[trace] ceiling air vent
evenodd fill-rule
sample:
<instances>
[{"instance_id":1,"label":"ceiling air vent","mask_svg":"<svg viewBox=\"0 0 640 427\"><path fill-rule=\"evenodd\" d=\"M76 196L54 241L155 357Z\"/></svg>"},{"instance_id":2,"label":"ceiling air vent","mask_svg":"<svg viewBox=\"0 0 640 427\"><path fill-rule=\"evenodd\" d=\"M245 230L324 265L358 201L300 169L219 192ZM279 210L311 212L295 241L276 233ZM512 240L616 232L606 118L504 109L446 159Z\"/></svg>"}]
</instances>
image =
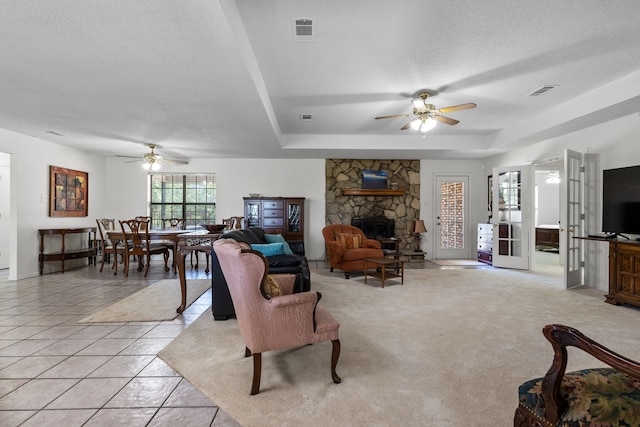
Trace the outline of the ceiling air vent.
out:
<instances>
[{"instance_id":1,"label":"ceiling air vent","mask_svg":"<svg viewBox=\"0 0 640 427\"><path fill-rule=\"evenodd\" d=\"M315 41L313 22L313 18L293 18L294 28L294 42L311 42Z\"/></svg>"},{"instance_id":2,"label":"ceiling air vent","mask_svg":"<svg viewBox=\"0 0 640 427\"><path fill-rule=\"evenodd\" d=\"M303 121L311 121L312 117L312 115L310 114L301 114L300 116L300 120Z\"/></svg>"},{"instance_id":3,"label":"ceiling air vent","mask_svg":"<svg viewBox=\"0 0 640 427\"><path fill-rule=\"evenodd\" d=\"M557 85L546 85L534 91L528 95L526 96L538 96L542 95L555 88L559 86Z\"/></svg>"}]
</instances>

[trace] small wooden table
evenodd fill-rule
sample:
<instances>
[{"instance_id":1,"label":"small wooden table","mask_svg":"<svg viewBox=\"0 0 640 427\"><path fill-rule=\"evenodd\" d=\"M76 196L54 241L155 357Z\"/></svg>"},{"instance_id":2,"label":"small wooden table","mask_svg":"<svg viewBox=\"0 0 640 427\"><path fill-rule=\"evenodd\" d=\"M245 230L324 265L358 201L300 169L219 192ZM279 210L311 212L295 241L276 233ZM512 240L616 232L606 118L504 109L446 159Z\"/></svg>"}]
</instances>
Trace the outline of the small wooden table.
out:
<instances>
[{"instance_id":1,"label":"small wooden table","mask_svg":"<svg viewBox=\"0 0 640 427\"><path fill-rule=\"evenodd\" d=\"M404 261L400 259L382 258L364 258L364 273L365 283L367 283L367 274L381 279L382 288L384 288L385 279L390 278L401 278L401 283L403 286L404 265ZM375 264L380 267L380 272L368 273L368 263ZM391 272L386 269L390 265L396 272Z\"/></svg>"}]
</instances>

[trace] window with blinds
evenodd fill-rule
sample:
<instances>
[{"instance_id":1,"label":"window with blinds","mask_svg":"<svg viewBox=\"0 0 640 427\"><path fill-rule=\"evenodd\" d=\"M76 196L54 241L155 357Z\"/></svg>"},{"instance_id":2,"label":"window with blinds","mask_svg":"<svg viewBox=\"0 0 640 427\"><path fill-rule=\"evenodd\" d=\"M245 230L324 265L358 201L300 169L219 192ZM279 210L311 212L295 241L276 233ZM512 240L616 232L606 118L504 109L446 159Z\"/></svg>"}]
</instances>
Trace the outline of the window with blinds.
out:
<instances>
[{"instance_id":1,"label":"window with blinds","mask_svg":"<svg viewBox=\"0 0 640 427\"><path fill-rule=\"evenodd\" d=\"M149 207L151 219L151 228L160 230L163 226L163 219L180 218L185 219L185 229L195 229L201 224L215 224L216 198L216 183L214 174L149 174Z\"/></svg>"}]
</instances>

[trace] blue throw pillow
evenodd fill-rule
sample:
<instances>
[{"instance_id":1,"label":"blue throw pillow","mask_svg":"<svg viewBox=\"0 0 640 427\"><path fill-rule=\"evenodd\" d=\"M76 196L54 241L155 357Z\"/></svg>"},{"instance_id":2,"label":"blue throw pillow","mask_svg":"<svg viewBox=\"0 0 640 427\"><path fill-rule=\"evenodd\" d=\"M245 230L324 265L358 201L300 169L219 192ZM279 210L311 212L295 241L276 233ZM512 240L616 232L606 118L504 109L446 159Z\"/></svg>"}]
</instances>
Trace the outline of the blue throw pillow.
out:
<instances>
[{"instance_id":1,"label":"blue throw pillow","mask_svg":"<svg viewBox=\"0 0 640 427\"><path fill-rule=\"evenodd\" d=\"M262 253L264 256L281 255L285 253L283 247L283 243L270 243L266 244L251 244L251 248L257 251Z\"/></svg>"},{"instance_id":2,"label":"blue throw pillow","mask_svg":"<svg viewBox=\"0 0 640 427\"><path fill-rule=\"evenodd\" d=\"M270 243L283 243L284 254L288 254L290 255L294 254L289 245L281 234L267 234L265 233L264 237L267 242Z\"/></svg>"}]
</instances>

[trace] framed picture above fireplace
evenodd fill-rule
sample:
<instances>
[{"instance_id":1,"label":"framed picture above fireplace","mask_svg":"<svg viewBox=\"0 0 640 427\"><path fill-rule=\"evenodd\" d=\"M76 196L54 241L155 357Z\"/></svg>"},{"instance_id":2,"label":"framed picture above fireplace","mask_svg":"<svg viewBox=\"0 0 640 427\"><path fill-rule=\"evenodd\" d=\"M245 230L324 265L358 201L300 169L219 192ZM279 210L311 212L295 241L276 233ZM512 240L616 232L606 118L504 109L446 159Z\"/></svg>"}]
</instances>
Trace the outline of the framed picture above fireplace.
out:
<instances>
[{"instance_id":1,"label":"framed picture above fireplace","mask_svg":"<svg viewBox=\"0 0 640 427\"><path fill-rule=\"evenodd\" d=\"M362 169L362 189L387 189L387 171L382 171L366 170Z\"/></svg>"}]
</instances>

